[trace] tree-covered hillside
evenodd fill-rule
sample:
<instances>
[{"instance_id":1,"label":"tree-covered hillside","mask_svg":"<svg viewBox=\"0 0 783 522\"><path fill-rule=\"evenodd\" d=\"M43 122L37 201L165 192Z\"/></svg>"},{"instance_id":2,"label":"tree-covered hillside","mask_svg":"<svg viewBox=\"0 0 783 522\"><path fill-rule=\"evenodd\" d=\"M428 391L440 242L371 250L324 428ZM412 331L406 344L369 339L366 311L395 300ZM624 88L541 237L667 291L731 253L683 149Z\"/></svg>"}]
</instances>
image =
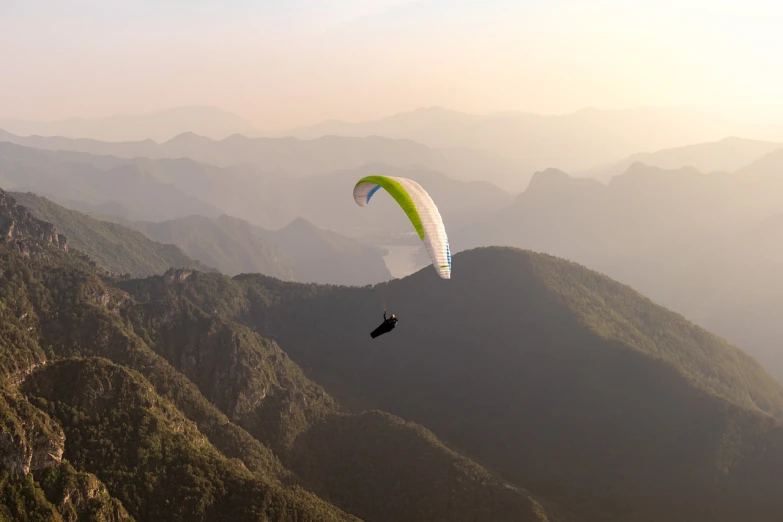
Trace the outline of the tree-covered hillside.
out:
<instances>
[{"instance_id":1,"label":"tree-covered hillside","mask_svg":"<svg viewBox=\"0 0 783 522\"><path fill-rule=\"evenodd\" d=\"M134 277L143 277L162 274L170 268L197 268L209 270L207 266L191 259L178 246L152 241L140 232L117 224L96 219L77 211L67 209L33 193L11 193L16 201L30 210L35 217L55 225L68 239L69 244L90 256L100 267L117 274L128 274Z\"/></svg>"},{"instance_id":2,"label":"tree-covered hillside","mask_svg":"<svg viewBox=\"0 0 783 522\"><path fill-rule=\"evenodd\" d=\"M712 521L776 520L783 507L777 484L783 482L783 389L749 356L622 285L578 265L547 256L506 248L467 251L454 257L454 278L441 281L430 267L410 277L371 288L335 288L286 283L252 274L230 280L202 274L178 283L176 276L123 284L138 300L153 302L178 296L218 315L236 318L277 343L313 378L341 400L364 407L384 410L424 425L437 436L503 474L509 482L523 485L590 521L614 519L643 522L666 520ZM373 341L368 334L379 323L384 301L401 320L395 331Z\"/></svg>"},{"instance_id":3,"label":"tree-covered hillside","mask_svg":"<svg viewBox=\"0 0 783 522\"><path fill-rule=\"evenodd\" d=\"M0 263L0 383L2 390L0 437L0 467L3 497L0 515L10 520L58 520L104 520L169 521L346 520L443 520L574 521L579 519L524 489L509 485L490 471L450 449L424 428L383 412L351 411L308 378L276 343L198 300L171 293L155 300L134 298L126 289L169 287L196 281L213 281L215 291L232 280L191 271L170 271L163 277L123 282L96 267L49 224L38 220L0 191Z\"/></svg>"}]
</instances>

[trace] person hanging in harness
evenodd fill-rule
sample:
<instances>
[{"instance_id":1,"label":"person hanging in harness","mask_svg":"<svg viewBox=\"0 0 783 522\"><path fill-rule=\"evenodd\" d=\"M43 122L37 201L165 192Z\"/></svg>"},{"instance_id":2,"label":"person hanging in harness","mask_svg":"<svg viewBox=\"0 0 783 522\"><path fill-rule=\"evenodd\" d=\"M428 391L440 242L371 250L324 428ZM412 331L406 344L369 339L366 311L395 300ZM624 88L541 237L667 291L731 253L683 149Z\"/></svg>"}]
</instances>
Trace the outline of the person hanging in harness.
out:
<instances>
[{"instance_id":1,"label":"person hanging in harness","mask_svg":"<svg viewBox=\"0 0 783 522\"><path fill-rule=\"evenodd\" d=\"M398 320L394 314L387 318L385 310L384 313L384 319L383 323L379 326L371 333L371 337L374 338L389 332L395 328Z\"/></svg>"}]
</instances>

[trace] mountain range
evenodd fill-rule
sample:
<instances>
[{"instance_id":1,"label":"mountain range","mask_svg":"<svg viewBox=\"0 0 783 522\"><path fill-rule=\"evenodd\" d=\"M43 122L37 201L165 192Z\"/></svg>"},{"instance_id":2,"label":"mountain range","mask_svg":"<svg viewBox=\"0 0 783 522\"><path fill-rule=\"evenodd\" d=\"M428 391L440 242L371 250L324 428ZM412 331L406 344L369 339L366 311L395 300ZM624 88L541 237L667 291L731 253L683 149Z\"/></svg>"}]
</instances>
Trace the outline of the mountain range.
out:
<instances>
[{"instance_id":1,"label":"mountain range","mask_svg":"<svg viewBox=\"0 0 783 522\"><path fill-rule=\"evenodd\" d=\"M150 139L130 142L112 142L89 139L74 139L57 136L17 136L6 131L0 131L0 141L44 150L80 152L103 156L107 155L127 159L139 158L162 159L188 158L201 163L219 167L252 166L257 171L287 177L315 176L337 170L359 168L367 164L384 164L395 167L441 171L456 179L466 181L489 181L516 190L524 188L532 171L491 153L463 147L435 149L407 139L393 139L376 136L358 137L325 136L309 140L290 138L251 138L237 133L221 140L215 140L187 131L160 144Z\"/></svg>"},{"instance_id":2,"label":"mountain range","mask_svg":"<svg viewBox=\"0 0 783 522\"><path fill-rule=\"evenodd\" d=\"M51 225L35 218L6 194L0 192L0 252L5 270L0 281L0 383L2 499L0 513L8 520L256 521L263 520L471 520L575 521L564 509L508 482L446 445L424 427L383 411L350 409L309 378L274 340L265 337L202 301L206 298L218 306L241 306L245 295L227 288L237 284L222 275L212 280L213 292L199 285L196 296L161 295L157 290L189 281L207 282L202 272L176 271L145 280L120 280L96 268Z\"/></svg>"},{"instance_id":3,"label":"mountain range","mask_svg":"<svg viewBox=\"0 0 783 522\"><path fill-rule=\"evenodd\" d=\"M445 217L455 224L467 224L492 213L513 200L512 195L487 182L466 182L454 180L439 172L425 169L404 169L381 164L367 164L359 168L336 171L315 176L297 177L267 174L248 166L220 168L183 158L177 159L122 158L62 151L49 151L0 142L0 185L9 190L34 192L67 207L91 213L119 215L133 221L163 221L195 215L215 218L226 213L267 229L280 229L300 216L322 228L353 236L375 236L393 234L409 230L409 224L403 220L389 198L380 198L370 212L356 206L351 197L353 184L364 175L381 173L411 177L426 185L432 197L437 199Z\"/></svg>"},{"instance_id":4,"label":"mountain range","mask_svg":"<svg viewBox=\"0 0 783 522\"><path fill-rule=\"evenodd\" d=\"M2 516L10 520L233 520L498 520L568 522L688 520L718 522L777 520L783 506L777 487L783 477L783 389L754 359L624 285L568 261L512 248L481 248L454 255L454 278L444 282L430 267L411 276L368 288L292 283L252 273L229 277L182 268L144 279L119 279L93 266L50 224L38 220L0 191L0 251L5 269L0 280L0 352ZM396 330L376 340L368 338L385 301L401 320Z\"/></svg>"},{"instance_id":5,"label":"mountain range","mask_svg":"<svg viewBox=\"0 0 783 522\"><path fill-rule=\"evenodd\" d=\"M576 173L579 177L592 177L608 183L612 177L622 174L635 163L640 163L651 166L666 169L676 169L684 167L692 167L702 172L709 173L719 171L734 172L767 155L776 150L783 148L783 143L745 139L736 137L729 137L718 141L696 144L660 150L653 153L638 153L607 166Z\"/></svg>"},{"instance_id":6,"label":"mountain range","mask_svg":"<svg viewBox=\"0 0 783 522\"><path fill-rule=\"evenodd\" d=\"M214 219L197 216L192 216L159 223L123 221L126 225L142 232L147 236L160 242L177 245L194 258L210 266L214 266L227 275L255 272L287 280L328 284L363 285L388 280L391 275L383 259L384 252L379 248L366 245L357 241L317 227L303 218L298 218L282 229L275 231L266 230L239 219L224 215Z\"/></svg>"},{"instance_id":7,"label":"mountain range","mask_svg":"<svg viewBox=\"0 0 783 522\"><path fill-rule=\"evenodd\" d=\"M196 268L209 271L211 266L227 275L254 272L294 281L362 285L386 280L392 277L383 260L384 251L318 228L300 218L279 231L269 231L235 218L223 215L213 219L201 216L191 216L163 222L133 222L114 216L107 216L100 220L74 210L70 210L32 193L10 193L16 200L38 218L54 224L68 239L70 245L89 255L98 266L113 273L139 277L162 274L170 268Z\"/></svg>"},{"instance_id":8,"label":"mountain range","mask_svg":"<svg viewBox=\"0 0 783 522\"><path fill-rule=\"evenodd\" d=\"M74 161L70 158L63 158L61 154L0 142L0 186L18 192L29 191L61 203L72 201L88 203L110 209L129 209L130 217L158 220L172 219L184 215L196 214L216 217L222 213L220 209L185 193L171 184L165 183L130 162L113 164L104 168L98 167L84 161Z\"/></svg>"},{"instance_id":9,"label":"mountain range","mask_svg":"<svg viewBox=\"0 0 783 522\"><path fill-rule=\"evenodd\" d=\"M118 215L130 221L163 222L199 215L214 221L226 213L269 231L282 229L300 217L319 227L377 245L401 238L411 227L390 198L379 198L371 209L361 209L346 199L353 182L363 175L381 172L415 178L430 190L448 224L453 252L480 246L510 245L563 256L615 277L755 355L776 377L783 379L783 361L778 354L783 333L774 314L783 299L783 290L778 283L780 242L758 240L770 231L766 221L783 212L782 156L774 143L733 138L634 157L662 165L657 167L627 158L606 171L607 182L571 176L556 168L535 173L527 189L516 197L488 183L455 181L435 171L392 168L381 164L312 176L294 177L266 174L249 165L221 168L187 159L122 158L61 151L51 152L0 142L0 175L5 187L37 192L65 206L101 216ZM249 268L286 278L290 272L274 272L268 266L236 263L220 265L229 275ZM232 258L219 250L211 257L188 256L211 266ZM109 180L121 173L125 189L117 190ZM414 267L424 267L429 261L421 250ZM382 281L373 274L361 282ZM312 275L312 281L328 282Z\"/></svg>"},{"instance_id":10,"label":"mountain range","mask_svg":"<svg viewBox=\"0 0 783 522\"><path fill-rule=\"evenodd\" d=\"M324 136L342 136L347 137L380 136L398 139L410 139L431 147L444 148L462 147L489 152L526 167L527 172L555 168L578 172L594 169L641 151L652 151L741 135L767 135L769 130L749 125L708 108L692 107L657 108L648 107L620 110L603 110L591 108L561 115L544 115L516 112L505 112L482 115L467 114L438 107L429 107L370 121L353 123L331 120L314 126L290 130L285 135L308 139Z\"/></svg>"},{"instance_id":11,"label":"mountain range","mask_svg":"<svg viewBox=\"0 0 783 522\"><path fill-rule=\"evenodd\" d=\"M63 151L43 151L0 142L0 181L6 187L37 192L65 206L97 215L117 215L130 221L163 222L200 215L214 221L226 213L269 231L281 230L300 217L319 227L378 246L401 238L411 226L389 197L377 199L371 209L361 209L346 199L354 182L363 175L381 172L415 178L425 186L441 208L454 252L479 246L510 245L563 256L614 277L726 338L756 356L776 377L783 379L783 361L778 354L783 333L774 314L783 300L783 290L778 283L780 242L761 240L769 226L763 224L782 212L783 184L781 154L775 143L733 138L628 157L602 171L605 182L570 175L556 168L535 173L526 190L515 197L487 182L460 182L436 171L369 164L362 167L309 176L267 174L250 164L223 168L187 159L122 158ZM249 268L286 278L290 272L271 271L270 266L224 262L232 257L217 249L210 258L186 251L190 257L211 266L222 263L222 271L231 274ZM423 267L429 262L421 250L413 267ZM111 176L122 176L123 188L117 191ZM372 282L384 280L373 276L353 281ZM314 275L312 281L328 282Z\"/></svg>"},{"instance_id":12,"label":"mountain range","mask_svg":"<svg viewBox=\"0 0 783 522\"><path fill-rule=\"evenodd\" d=\"M127 274L133 277L145 277L164 273L171 268L197 268L208 271L209 267L190 258L176 245L153 241L142 233L114 223L94 219L79 212L67 209L35 194L28 193L10 193L16 202L26 208L35 217L56 226L57 230L67 238L68 244L86 254L101 268L115 274Z\"/></svg>"},{"instance_id":13,"label":"mountain range","mask_svg":"<svg viewBox=\"0 0 783 522\"><path fill-rule=\"evenodd\" d=\"M189 157L200 162L221 166L252 164L267 172L290 175L305 175L358 167L365 163L384 163L401 168L424 168L441 171L459 180L487 180L513 193L523 191L534 171L555 168L603 179L621 172L635 160L667 168L689 165L708 172L742 164L770 149L771 143L732 137L741 135L776 141L783 138L780 127L747 121L718 107L647 107L619 110L588 108L565 114L545 115L516 112L504 112L474 115L437 107L422 108L371 121L351 122L332 120L280 133L274 137L263 137L242 118L212 107L184 107L142 115L124 115L94 119L75 118L54 122L0 121L0 140L51 150L71 150L123 157L174 158ZM656 151L673 148L673 155L696 153L702 159L696 163L673 164ZM693 143L725 141L711 151ZM732 148L731 157L721 156Z\"/></svg>"},{"instance_id":14,"label":"mountain range","mask_svg":"<svg viewBox=\"0 0 783 522\"><path fill-rule=\"evenodd\" d=\"M670 170L635 163L606 185L594 180L574 177L555 169L539 172L514 203L486 221L452 231L454 252L479 246L506 245L527 248L571 259L633 286L655 300L728 339L757 357L779 379L783 379L783 359L779 356L783 331L774 313L783 305L783 280L779 277L783 252L780 220L774 217L783 213L783 176L783 154L777 150L730 174L723 171L705 175L691 166Z\"/></svg>"},{"instance_id":15,"label":"mountain range","mask_svg":"<svg viewBox=\"0 0 783 522\"><path fill-rule=\"evenodd\" d=\"M22 136L59 136L77 139L97 139L112 142L153 140L159 142L168 140L184 132L193 132L215 139L223 139L234 134L256 135L258 131L246 120L234 114L216 107L194 106L192 107L179 107L146 114L126 114L97 118L70 118L52 121L11 120L7 119L0 120L0 128Z\"/></svg>"},{"instance_id":16,"label":"mountain range","mask_svg":"<svg viewBox=\"0 0 783 522\"><path fill-rule=\"evenodd\" d=\"M371 288L332 288L285 283L252 274L228 280L197 274L122 283L121 287L141 302L159 303L185 298L218 316L232 317L279 344L306 373L339 400L358 409L380 409L424 425L438 437L500 473L512 489L522 487L554 503L576 520L656 521L661 520L774 520L781 508L775 491L783 449L783 388L751 358L679 316L657 306L634 291L572 263L511 248L487 248L454 255L454 279L444 282L429 268L410 277ZM367 334L378 320L382 298L401 319L396 330L374 342ZM307 459L327 459L334 467L355 459L356 448ZM362 445L361 435L323 430L312 438L340 436ZM350 496L353 484L342 483L341 494Z\"/></svg>"}]
</instances>

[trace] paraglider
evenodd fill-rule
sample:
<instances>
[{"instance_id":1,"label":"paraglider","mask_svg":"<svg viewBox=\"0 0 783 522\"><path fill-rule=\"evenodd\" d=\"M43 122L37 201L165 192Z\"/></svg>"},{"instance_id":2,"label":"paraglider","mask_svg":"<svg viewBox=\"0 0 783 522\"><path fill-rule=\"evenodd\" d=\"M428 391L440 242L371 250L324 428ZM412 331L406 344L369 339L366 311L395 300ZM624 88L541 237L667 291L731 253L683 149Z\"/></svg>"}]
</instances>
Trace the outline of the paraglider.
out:
<instances>
[{"instance_id":1,"label":"paraglider","mask_svg":"<svg viewBox=\"0 0 783 522\"><path fill-rule=\"evenodd\" d=\"M373 339L379 336L389 332L394 329L398 321L395 315L393 313L388 319L386 316L386 310L383 315L385 321L370 334Z\"/></svg>"},{"instance_id":2,"label":"paraglider","mask_svg":"<svg viewBox=\"0 0 783 522\"><path fill-rule=\"evenodd\" d=\"M382 188L389 193L406 214L422 242L437 273L443 279L451 279L451 256L449 244L444 224L438 209L429 194L416 182L407 178L378 175L362 177L354 186L353 195L356 203L360 206L367 206L375 193ZM370 334L373 339L389 332L395 328L398 321L393 313L388 319L384 310L384 322Z\"/></svg>"},{"instance_id":3,"label":"paraglider","mask_svg":"<svg viewBox=\"0 0 783 522\"><path fill-rule=\"evenodd\" d=\"M381 188L385 189L394 199L406 214L424 245L431 261L439 276L444 279L450 279L451 273L451 253L445 227L437 207L427 192L416 182L407 178L378 175L362 177L356 184L353 191L354 199L359 206L367 206L375 193Z\"/></svg>"}]
</instances>

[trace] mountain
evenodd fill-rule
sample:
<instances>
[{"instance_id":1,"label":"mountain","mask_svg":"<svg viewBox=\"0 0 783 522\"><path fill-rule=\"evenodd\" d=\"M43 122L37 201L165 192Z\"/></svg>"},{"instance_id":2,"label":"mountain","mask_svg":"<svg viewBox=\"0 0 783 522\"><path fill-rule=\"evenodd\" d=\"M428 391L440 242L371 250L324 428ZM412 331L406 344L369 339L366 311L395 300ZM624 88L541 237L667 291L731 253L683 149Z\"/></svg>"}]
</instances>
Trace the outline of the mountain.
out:
<instances>
[{"instance_id":1,"label":"mountain","mask_svg":"<svg viewBox=\"0 0 783 522\"><path fill-rule=\"evenodd\" d=\"M381 249L362 244L355 240L316 227L302 218L298 218L281 230L270 231L233 217L224 215L214 219L197 216L192 216L159 223L145 222L123 222L128 226L140 231L148 237L157 241L177 245L194 258L209 266L215 266L223 273L230 275L255 272L286 280L349 285L362 285L388 280L391 276L384 262Z\"/></svg>"},{"instance_id":2,"label":"mountain","mask_svg":"<svg viewBox=\"0 0 783 522\"><path fill-rule=\"evenodd\" d=\"M88 202L94 205L122 206L131 212L132 217L143 216L147 219L169 219L183 215L196 214L216 216L222 213L218 208L186 194L173 185L164 183L132 162L116 163L106 168L99 168L86 162L66 160L60 153L47 151L0 142L0 187L19 192L30 191L57 202L73 200Z\"/></svg>"},{"instance_id":3,"label":"mountain","mask_svg":"<svg viewBox=\"0 0 783 522\"><path fill-rule=\"evenodd\" d=\"M361 285L388 280L391 275L384 262L381 250L329 231L321 230L300 217L279 231L269 231L239 219L224 215L212 219L201 216L191 216L163 222L134 222L110 215L102 221L63 207L32 193L11 193L18 203L29 209L35 217L53 224L68 238L69 244L90 256L100 267L117 274L128 274L132 277L144 277L164 273L170 268L194 268L209 271L213 265L221 272L230 275L255 272L287 280L336 284Z\"/></svg>"},{"instance_id":4,"label":"mountain","mask_svg":"<svg viewBox=\"0 0 783 522\"><path fill-rule=\"evenodd\" d=\"M783 388L749 356L625 286L575 264L552 257L508 248L488 248L463 252L454 256L454 278L443 282L430 267L407 278L368 288L339 288L287 283L256 275L244 275L229 281L205 275L122 284L137 299L155 302L185 296L200 308L240 320L261 334L274 339L316 381L341 400L367 408L378 408L424 425L453 448L463 451L501 473L512 487L522 484L583 521L612 520L636 521L681 520L697 521L776 520L783 506L775 485L783 476ZM382 309L381 295L401 320L396 330L376 340L368 339ZM344 458L340 452L331 458L335 466Z\"/></svg>"},{"instance_id":5,"label":"mountain","mask_svg":"<svg viewBox=\"0 0 783 522\"><path fill-rule=\"evenodd\" d=\"M310 375L338 397L394 413L423 424L439 437L501 472L508 482L525 485L571 511L582 520L687 520L694 521L775 520L781 508L777 484L783 451L783 388L752 359L727 343L653 303L627 287L577 265L547 256L505 248L492 248L460 253L454 257L454 279L442 282L430 268L404 279L369 289L338 289L281 283L254 275L236 278L231 300L201 291L214 287L214 282L194 279L168 286L167 291L197 299L201 306L243 318L257 331L275 338ZM381 293L401 319L396 330L374 342L367 335L378 319Z\"/></svg>"},{"instance_id":6,"label":"mountain","mask_svg":"<svg viewBox=\"0 0 783 522\"><path fill-rule=\"evenodd\" d=\"M706 109L685 107L677 108L644 107L620 110L602 110L591 108L560 115L544 115L515 112L507 112L478 115L467 114L431 106L373 121L353 123L330 121L311 127L291 130L286 135L304 139L314 139L325 136L361 137L366 136L381 136L397 139L409 139L434 148L464 147L494 154L527 168L528 173L549 168L558 168L570 171L582 171L604 165L643 150L656 150L721 139L746 129L734 120ZM748 132L757 130L747 127Z\"/></svg>"},{"instance_id":7,"label":"mountain","mask_svg":"<svg viewBox=\"0 0 783 522\"><path fill-rule=\"evenodd\" d=\"M209 270L206 266L191 259L179 248L171 244L165 244L150 240L142 233L114 223L94 219L77 211L67 209L35 194L29 193L11 193L17 203L24 206L38 219L51 223L67 237L68 243L88 255L97 265L110 272L117 274L128 274L132 277L144 277L164 273L170 268L196 268Z\"/></svg>"},{"instance_id":8,"label":"mountain","mask_svg":"<svg viewBox=\"0 0 783 522\"><path fill-rule=\"evenodd\" d=\"M781 203L783 196L783 176L780 175L783 168L783 147L762 157L736 172L736 177L742 189L743 202L758 219L765 219L783 211Z\"/></svg>"},{"instance_id":9,"label":"mountain","mask_svg":"<svg viewBox=\"0 0 783 522\"><path fill-rule=\"evenodd\" d=\"M624 172L635 163L642 163L647 165L665 169L676 169L684 167L692 167L702 172L713 172L718 171L733 172L778 149L783 148L783 144L774 142L744 139L736 137L729 137L718 141L660 150L653 153L638 153L610 165L578 173L581 176L593 177L600 180L608 182L611 178Z\"/></svg>"},{"instance_id":10,"label":"mountain","mask_svg":"<svg viewBox=\"0 0 783 522\"><path fill-rule=\"evenodd\" d=\"M193 215L212 217L229 214L267 229L280 229L301 216L321 228L347 235L378 237L410 230L410 226L388 197L380 197L371 211L357 207L350 197L353 184L364 175L381 173L410 177L420 182L437 202L445 218L456 227L490 215L513 200L512 195L487 182L465 182L452 179L440 172L424 169L403 169L381 164L368 164L359 168L297 178L265 173L252 166L220 168L184 158L151 160L146 158L127 159L63 151L51 152L0 142L0 166L7 165L9 170L0 173L0 182L7 188L35 192L67 207L101 215L116 213L131 221L165 221ZM115 179L119 172L123 175L121 180Z\"/></svg>"},{"instance_id":11,"label":"mountain","mask_svg":"<svg viewBox=\"0 0 783 522\"><path fill-rule=\"evenodd\" d=\"M297 218L281 230L271 232L256 228L256 234L280 248L290 261L291 280L302 282L328 283L359 286L388 280L392 277L382 257L384 251L330 231L321 229L302 218Z\"/></svg>"},{"instance_id":12,"label":"mountain","mask_svg":"<svg viewBox=\"0 0 783 522\"><path fill-rule=\"evenodd\" d=\"M783 506L776 486L783 478L783 388L749 356L625 286L571 262L509 248L484 248L454 255L454 278L444 282L429 268L407 278L371 287L344 287L294 283L250 273L232 278L182 269L141 280L118 280L91 267L49 224L39 221L0 192L0 250L6 275L0 281L0 384L6 391L0 407L8 420L0 429L5 455L0 462L18 491L27 488L25 480L67 463L105 485L104 510L119 505L135 520L350 520L508 520L568 522L688 520L695 521L776 520ZM396 330L373 342L367 334L377 323L384 299L401 320ZM44 483L30 486L30 507L49 510L59 499ZM1 504L9 511L19 504L4 498Z\"/></svg>"},{"instance_id":13,"label":"mountain","mask_svg":"<svg viewBox=\"0 0 783 522\"><path fill-rule=\"evenodd\" d=\"M99 118L71 118L53 121L0 120L0 128L22 136L59 136L77 139L89 139L113 142L152 140L159 142L165 141L185 132L192 132L215 139L222 139L235 134L247 134L252 135L257 133L253 126L241 117L218 108L193 106L194 107L179 107L146 114L125 114Z\"/></svg>"},{"instance_id":14,"label":"mountain","mask_svg":"<svg viewBox=\"0 0 783 522\"><path fill-rule=\"evenodd\" d=\"M449 449L426 428L382 411L348 409L309 378L274 340L266 338L206 303L205 299L238 308L244 300L235 282L223 276L183 270L144 280L119 280L94 267L49 224L38 220L5 193L0 192L0 254L4 269L0 284L0 379L2 497L0 513L12 520L113 520L158 521L357 520L472 520L580 522L560 507L502 479L455 450ZM175 291L195 282L199 291L189 298Z\"/></svg>"},{"instance_id":15,"label":"mountain","mask_svg":"<svg viewBox=\"0 0 783 522\"><path fill-rule=\"evenodd\" d=\"M528 188L514 203L483 222L453 230L450 234L453 252L480 246L501 245L521 247L571 259L636 288L644 294L725 338L758 358L775 377L783 381L783 359L778 355L783 331L774 313L783 301L783 283L779 275L782 252L771 217L783 213L783 184L780 175L783 155L775 151L733 174L721 173L703 174L692 167L670 170L634 163L624 174L614 177L609 184L572 177L561 171L550 170L537 173Z\"/></svg>"},{"instance_id":16,"label":"mountain","mask_svg":"<svg viewBox=\"0 0 783 522\"><path fill-rule=\"evenodd\" d=\"M347 195L349 200L354 184L364 176L381 173L392 176L407 177L416 181L424 187L436 203L444 219L453 227L474 222L492 214L512 201L512 196L487 182L464 182L456 181L439 172L423 169L402 169L380 164L370 164L357 169L337 171L324 176L312 177L301 181L294 191L288 190L287 198L289 213L292 209L300 216L323 228L356 237L376 239L411 231L411 224L394 200L386 194L380 194L373 201L373 207L361 208L352 201L345 203Z\"/></svg>"},{"instance_id":17,"label":"mountain","mask_svg":"<svg viewBox=\"0 0 783 522\"><path fill-rule=\"evenodd\" d=\"M399 168L427 169L441 171L461 181L489 181L513 191L521 190L526 185L532 170L523 165L519 165L490 152L473 150L468 147L450 147L442 150L431 148L407 139L393 139L374 136L355 138L327 136L311 140L302 140L291 138L249 138L238 133L218 141L190 132L181 134L161 144L148 140L120 143L60 137L19 136L0 130L0 141L46 150L80 152L96 155L109 155L127 159L139 158L170 159L188 158L204 164L221 167L251 165L260 171L287 177L315 176L337 170L353 169L369 164L385 164Z\"/></svg>"},{"instance_id":18,"label":"mountain","mask_svg":"<svg viewBox=\"0 0 783 522\"><path fill-rule=\"evenodd\" d=\"M423 186L437 203L442 214L454 226L475 222L492 214L513 201L512 195L487 182L467 182L455 180L440 172L426 169L400 168L385 164L370 164L354 169L341 170L315 176L296 178L260 173L256 168L240 167L218 169L184 160L133 160L139 167L192 196L231 210L230 214L267 229L281 229L300 216L319 227L354 237L367 237L373 239L410 230L410 224L398 207L388 195L379 195L371 209L363 209L353 202L350 195L354 184L363 176L381 173L414 179Z\"/></svg>"},{"instance_id":19,"label":"mountain","mask_svg":"<svg viewBox=\"0 0 783 522\"><path fill-rule=\"evenodd\" d=\"M149 238L164 243L175 245L192 257L209 266L214 266L223 273L231 275L247 272L257 272L284 279L290 279L289 261L275 246L260 240L249 223L223 215L214 219L201 216L190 216L162 222L132 222L122 221L122 223L139 231Z\"/></svg>"},{"instance_id":20,"label":"mountain","mask_svg":"<svg viewBox=\"0 0 783 522\"><path fill-rule=\"evenodd\" d=\"M589 178L575 178L560 170L552 169L537 172L526 191L518 196L513 204L483 222L455 232L455 250L490 244L517 246L543 251L583 262L583 255L593 253L610 263L622 263L631 255L639 257L671 250L692 239L694 235L733 224L742 214L742 205L732 196L735 186L731 177L720 173L705 175L690 167L674 170L667 170L636 163L622 175L614 177L608 185ZM604 272L608 266L594 267Z\"/></svg>"},{"instance_id":21,"label":"mountain","mask_svg":"<svg viewBox=\"0 0 783 522\"><path fill-rule=\"evenodd\" d=\"M447 109L442 107L433 106L396 114L391 116L375 120L362 122L347 122L334 119L325 121L315 125L295 128L280 135L296 137L302 139L315 139L319 137L332 135L337 136L367 136L371 135L388 136L403 136L418 133L423 135L425 130L432 131L439 128L454 129L470 125L493 116L483 116L469 114Z\"/></svg>"},{"instance_id":22,"label":"mountain","mask_svg":"<svg viewBox=\"0 0 783 522\"><path fill-rule=\"evenodd\" d=\"M64 460L58 465L49 467L23 477L16 475L10 475L7 471L0 472L4 502L0 506L0 516L4 520L11 520L21 522L43 521L48 522L61 522L73 520L90 520L112 522L133 522L134 518L130 516L119 501L107 493L106 486L92 474L77 472L70 463Z\"/></svg>"}]
</instances>

